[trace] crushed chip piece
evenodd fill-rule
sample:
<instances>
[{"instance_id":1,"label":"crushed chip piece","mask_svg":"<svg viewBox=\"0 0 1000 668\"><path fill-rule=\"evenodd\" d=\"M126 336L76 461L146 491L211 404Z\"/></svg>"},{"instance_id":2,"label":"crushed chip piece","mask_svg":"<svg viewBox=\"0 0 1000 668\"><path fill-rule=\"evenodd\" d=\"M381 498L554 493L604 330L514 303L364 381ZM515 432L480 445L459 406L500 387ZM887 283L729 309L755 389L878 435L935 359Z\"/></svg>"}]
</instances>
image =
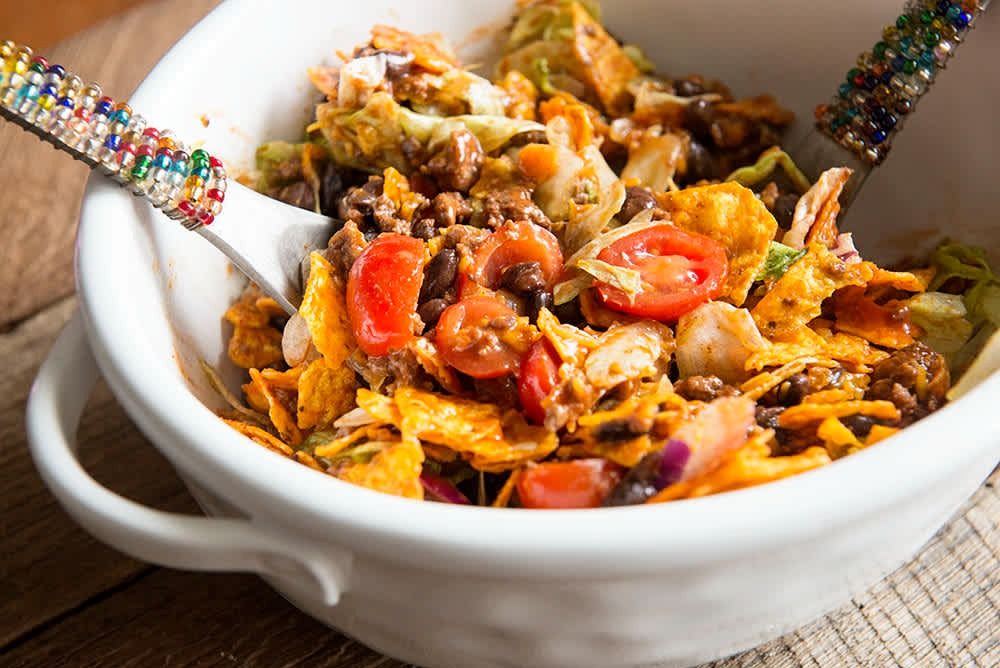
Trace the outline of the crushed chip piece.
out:
<instances>
[{"instance_id":1,"label":"crushed chip piece","mask_svg":"<svg viewBox=\"0 0 1000 668\"><path fill-rule=\"evenodd\" d=\"M688 188L678 191L657 194L657 198L661 208L667 211L676 227L707 236L718 242L725 248L729 264L728 274L720 297L739 307L746 300L749 289L768 254L768 249L777 229L777 223L773 216L751 190L734 182Z\"/></svg>"},{"instance_id":2,"label":"crushed chip piece","mask_svg":"<svg viewBox=\"0 0 1000 668\"><path fill-rule=\"evenodd\" d=\"M900 413L897 407L891 402L883 400L870 401L866 400L854 400L833 404L802 404L790 407L781 413L778 419L779 426L786 429L798 429L820 421L828 417L838 418L854 415L863 415L889 421L900 420Z\"/></svg>"},{"instance_id":3,"label":"crushed chip piece","mask_svg":"<svg viewBox=\"0 0 1000 668\"><path fill-rule=\"evenodd\" d=\"M286 456L292 456L293 450L291 447L270 433L255 425L240 421L222 418L224 422L234 429L255 442L273 451Z\"/></svg>"},{"instance_id":4,"label":"crushed chip piece","mask_svg":"<svg viewBox=\"0 0 1000 668\"><path fill-rule=\"evenodd\" d=\"M328 428L342 415L353 407L356 382L353 370L346 366L330 367L323 358L312 361L300 376L298 386L297 411L297 424L300 429L305 430L316 428L323 430Z\"/></svg>"},{"instance_id":5,"label":"crushed chip piece","mask_svg":"<svg viewBox=\"0 0 1000 668\"><path fill-rule=\"evenodd\" d=\"M423 337L415 337L408 345L409 349L425 371L441 385L447 391L454 394L461 394L463 390L462 384L454 370L444 362L437 347L430 339Z\"/></svg>"},{"instance_id":6,"label":"crushed chip piece","mask_svg":"<svg viewBox=\"0 0 1000 668\"><path fill-rule=\"evenodd\" d=\"M887 285L900 290L917 293L925 292L935 273L935 269L925 270L919 270L912 272L897 272L876 267L872 279L868 282L868 287Z\"/></svg>"},{"instance_id":7,"label":"crushed chip piece","mask_svg":"<svg viewBox=\"0 0 1000 668\"><path fill-rule=\"evenodd\" d=\"M345 298L345 288L329 261L319 252L313 252L310 256L310 272L299 312L306 322L313 344L318 352L323 356L330 367L338 366L346 362L356 347L349 320ZM280 355L280 335L278 350Z\"/></svg>"},{"instance_id":8,"label":"crushed chip piece","mask_svg":"<svg viewBox=\"0 0 1000 668\"><path fill-rule=\"evenodd\" d=\"M847 264L838 258L825 247L819 244L810 244L806 255L794 264L789 269L750 312L765 338L777 341L793 342L798 339L808 323L820 315L822 303L838 289L850 285L865 285L874 272L868 263Z\"/></svg>"},{"instance_id":9,"label":"crushed chip piece","mask_svg":"<svg viewBox=\"0 0 1000 668\"><path fill-rule=\"evenodd\" d=\"M260 369L280 362L283 358L281 346L282 333L272 327L248 327L241 325L236 325L228 345L228 357L236 366L246 369Z\"/></svg>"},{"instance_id":10,"label":"crushed chip piece","mask_svg":"<svg viewBox=\"0 0 1000 668\"><path fill-rule=\"evenodd\" d=\"M824 419L820 424L817 430L817 436L824 441L824 446L832 459L838 459L860 450L864 446L850 430L838 418L830 416Z\"/></svg>"},{"instance_id":11,"label":"crushed chip piece","mask_svg":"<svg viewBox=\"0 0 1000 668\"><path fill-rule=\"evenodd\" d=\"M417 438L462 451L475 442L492 441L501 442L504 436L500 410L496 405L440 395L410 387L400 387L396 392L393 399L402 419L398 426L400 430Z\"/></svg>"},{"instance_id":12,"label":"crushed chip piece","mask_svg":"<svg viewBox=\"0 0 1000 668\"><path fill-rule=\"evenodd\" d=\"M433 33L418 35L393 27L385 25L375 25L371 32L372 38L372 44L374 48L413 54L414 58L413 64L430 72L440 74L452 69L458 66L458 60L441 34Z\"/></svg>"},{"instance_id":13,"label":"crushed chip piece","mask_svg":"<svg viewBox=\"0 0 1000 668\"><path fill-rule=\"evenodd\" d=\"M886 439L894 435L900 431L899 428L876 424L874 425L866 438L866 446L873 445Z\"/></svg>"},{"instance_id":14,"label":"crushed chip piece","mask_svg":"<svg viewBox=\"0 0 1000 668\"><path fill-rule=\"evenodd\" d=\"M832 360L813 357L802 357L790 361L777 369L760 373L742 384L740 388L743 395L755 401L793 376L805 370L807 366L814 365L830 367L837 366Z\"/></svg>"},{"instance_id":15,"label":"crushed chip piece","mask_svg":"<svg viewBox=\"0 0 1000 668\"><path fill-rule=\"evenodd\" d=\"M259 370L251 368L250 373L252 383L257 386L260 393L267 402L269 418L283 440L295 447L302 442L303 436L297 425L294 408L296 403L296 398L289 392L268 382Z\"/></svg>"},{"instance_id":16,"label":"crushed chip piece","mask_svg":"<svg viewBox=\"0 0 1000 668\"><path fill-rule=\"evenodd\" d=\"M539 313L537 320L538 329L542 334L553 346L563 361L578 366L582 365L589 352L598 345L598 338L591 334L570 324L561 323L547 308L542 308Z\"/></svg>"},{"instance_id":17,"label":"crushed chip piece","mask_svg":"<svg viewBox=\"0 0 1000 668\"><path fill-rule=\"evenodd\" d=\"M348 482L393 495L423 500L423 489L420 479L424 458L424 454L419 444L410 440L404 440L384 446L367 463L353 463L340 470L337 477Z\"/></svg>"}]
</instances>

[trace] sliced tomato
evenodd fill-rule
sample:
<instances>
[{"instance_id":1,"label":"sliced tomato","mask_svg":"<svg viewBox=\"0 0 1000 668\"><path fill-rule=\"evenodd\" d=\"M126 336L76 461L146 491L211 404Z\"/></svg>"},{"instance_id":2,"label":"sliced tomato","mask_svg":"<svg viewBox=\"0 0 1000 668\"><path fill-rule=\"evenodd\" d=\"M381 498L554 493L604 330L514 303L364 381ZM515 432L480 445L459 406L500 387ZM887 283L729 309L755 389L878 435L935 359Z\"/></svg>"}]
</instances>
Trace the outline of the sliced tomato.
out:
<instances>
[{"instance_id":1,"label":"sliced tomato","mask_svg":"<svg viewBox=\"0 0 1000 668\"><path fill-rule=\"evenodd\" d=\"M557 239L551 232L527 221L507 223L496 230L476 251L471 270L465 280L459 279L459 293L462 297L476 293L477 286L495 290L499 286L504 270L519 263L538 262L547 286L551 288L559 279L563 270L563 256Z\"/></svg>"},{"instance_id":2,"label":"sliced tomato","mask_svg":"<svg viewBox=\"0 0 1000 668\"><path fill-rule=\"evenodd\" d=\"M604 500L621 479L623 469L616 464L604 459L595 458L543 463L525 470L518 479L517 489L521 504L525 508L545 509L568 508L591 508L601 506Z\"/></svg>"},{"instance_id":3,"label":"sliced tomato","mask_svg":"<svg viewBox=\"0 0 1000 668\"><path fill-rule=\"evenodd\" d=\"M598 259L617 266L638 270L645 284L632 300L621 290L604 283L597 283L597 292L603 303L611 308L622 312L663 321L676 321L680 316L720 294L728 271L728 263L725 250L719 243L706 236L681 230L671 225L660 225L638 231L611 244L599 253Z\"/></svg>"},{"instance_id":4,"label":"sliced tomato","mask_svg":"<svg viewBox=\"0 0 1000 668\"><path fill-rule=\"evenodd\" d=\"M354 335L361 349L370 356L382 356L406 346L414 337L413 315L416 311L422 282L425 257L424 243L419 239L397 234L382 234L366 247L354 263L349 274L347 289L347 308Z\"/></svg>"},{"instance_id":5,"label":"sliced tomato","mask_svg":"<svg viewBox=\"0 0 1000 668\"><path fill-rule=\"evenodd\" d=\"M512 332L518 314L494 297L482 296L472 296L464 299L448 307L440 316L435 332L435 341L445 362L462 372L475 378L485 379L498 377L513 373L518 370L524 349L511 344L510 339L516 338L516 333Z\"/></svg>"},{"instance_id":6,"label":"sliced tomato","mask_svg":"<svg viewBox=\"0 0 1000 668\"><path fill-rule=\"evenodd\" d=\"M533 422L537 424L544 423L546 413L542 403L556 385L558 378L558 371L561 361L555 349L544 337L535 343L524 358L521 364L518 381L519 397L524 414Z\"/></svg>"}]
</instances>

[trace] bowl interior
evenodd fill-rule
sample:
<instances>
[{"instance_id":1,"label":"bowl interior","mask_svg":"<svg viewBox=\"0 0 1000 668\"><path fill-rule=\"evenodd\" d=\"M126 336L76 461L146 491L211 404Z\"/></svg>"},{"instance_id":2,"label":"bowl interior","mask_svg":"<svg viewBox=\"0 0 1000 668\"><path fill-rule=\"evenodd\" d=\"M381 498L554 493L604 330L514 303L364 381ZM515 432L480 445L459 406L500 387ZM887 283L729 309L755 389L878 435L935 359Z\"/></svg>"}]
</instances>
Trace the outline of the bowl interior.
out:
<instances>
[{"instance_id":1,"label":"bowl interior","mask_svg":"<svg viewBox=\"0 0 1000 668\"><path fill-rule=\"evenodd\" d=\"M364 41L372 24L385 23L420 32L441 31L456 43L466 62L488 62L500 29L509 21L514 2L487 0L402 2L375 0L359 3L301 0L292 12L280 3L224 3L165 57L130 101L157 127L170 127L188 142L209 147L236 172L250 168L257 143L272 138L296 139L316 100L305 71L317 63L336 63L336 50L347 52ZM88 187L79 240L78 282L92 337L109 350L110 362L146 405L160 403L189 411L191 424L221 441L218 448L245 448L207 410L190 402L191 393L210 408L219 404L198 368L200 358L220 367L235 390L237 374L225 360L227 332L219 317L243 287L243 279L213 247L96 177ZM995 187L995 154L1000 142L993 111L1000 102L1000 77L983 75L983 64L1000 62L1000 11L987 15L906 129L886 164L871 177L847 224L864 256L884 259L918 253L945 235L986 245L995 256L1000 255L1000 189ZM770 3L766 12L742 0L693 3L618 0L604 3L606 23L614 34L640 45L665 74L697 73L727 81L739 96L770 91L799 115L788 146L810 128L813 107L833 93L857 54L870 47L899 10L898 0L803 3L791 0ZM267 221L225 221L216 224L263 224Z\"/></svg>"}]
</instances>

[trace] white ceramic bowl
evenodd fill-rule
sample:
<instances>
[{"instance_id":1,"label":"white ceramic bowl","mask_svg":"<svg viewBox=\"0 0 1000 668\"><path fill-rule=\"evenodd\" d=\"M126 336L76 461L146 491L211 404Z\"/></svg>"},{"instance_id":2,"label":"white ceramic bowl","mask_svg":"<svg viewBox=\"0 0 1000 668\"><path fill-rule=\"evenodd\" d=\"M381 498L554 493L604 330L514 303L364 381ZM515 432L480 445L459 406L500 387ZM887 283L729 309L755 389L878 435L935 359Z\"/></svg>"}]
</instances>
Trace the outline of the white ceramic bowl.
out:
<instances>
[{"instance_id":1,"label":"white ceramic bowl","mask_svg":"<svg viewBox=\"0 0 1000 668\"><path fill-rule=\"evenodd\" d=\"M226 335L220 316L242 285L215 249L97 178L88 187L79 235L77 274L81 308L40 373L29 407L29 430L39 470L70 513L99 538L141 559L184 569L257 571L299 608L382 652L424 666L612 667L641 665L686 666L758 644L839 606L915 553L990 472L1000 452L996 407L1000 396L1000 375L991 376L969 395L883 444L817 471L749 490L658 506L575 511L494 510L409 501L343 483L252 445L213 416L215 402L197 370L197 357L223 364ZM246 0L226 2L191 31L158 65L131 101L155 123L208 145L235 167L248 166L258 140L297 136L312 100L304 69L362 42L371 24L384 22L419 31L440 30L454 39L479 35L462 49L470 61L484 57L512 9L507 0L451 0L284 3ZM641 45L666 73L700 72L731 82L738 93L774 92L804 118L794 136L805 130L812 106L832 93L845 71L899 9L899 0L811 3L783 0L762 4L731 0L702 3L637 0L604 2L611 31ZM864 253L884 257L917 249L948 232L1000 249L995 162L1000 140L993 110L1000 104L1000 76L982 74L985 64L1000 62L1000 12L986 18L905 131L887 165L872 178L849 220ZM100 487L78 465L73 444L75 424L98 369L139 427L174 465L211 518L183 517L143 508Z\"/></svg>"}]
</instances>

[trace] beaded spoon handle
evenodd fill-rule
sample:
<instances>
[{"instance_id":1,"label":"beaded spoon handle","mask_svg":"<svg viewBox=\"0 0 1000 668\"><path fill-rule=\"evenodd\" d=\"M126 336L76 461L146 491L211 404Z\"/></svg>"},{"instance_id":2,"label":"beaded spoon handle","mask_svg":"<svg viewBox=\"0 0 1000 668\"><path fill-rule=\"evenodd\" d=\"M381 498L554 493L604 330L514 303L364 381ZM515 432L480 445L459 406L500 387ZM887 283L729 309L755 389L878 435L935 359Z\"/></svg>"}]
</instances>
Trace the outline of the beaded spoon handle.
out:
<instances>
[{"instance_id":1,"label":"beaded spoon handle","mask_svg":"<svg viewBox=\"0 0 1000 668\"><path fill-rule=\"evenodd\" d=\"M927 92L992 0L909 0L894 23L883 30L882 39L868 52L861 54L855 67L849 70L835 97L829 103L818 105L815 111L816 128L793 153L798 165L811 180L815 180L823 170L835 166L848 166L853 172L840 197L842 211L846 211L857 195L870 172L883 162L907 119L914 111L917 103Z\"/></svg>"},{"instance_id":2,"label":"beaded spoon handle","mask_svg":"<svg viewBox=\"0 0 1000 668\"><path fill-rule=\"evenodd\" d=\"M325 246L332 229L332 219L276 202L236 183L230 184L222 161L200 148L191 151L169 130L160 131L151 126L126 103L115 103L95 82L85 86L81 78L34 54L30 48L7 41L0 42L0 116L30 131L140 197L189 230L196 231L230 258L233 264L292 315L300 299L300 269L302 258L311 250ZM209 228L222 211L224 201L228 210L224 220Z\"/></svg>"}]
</instances>

